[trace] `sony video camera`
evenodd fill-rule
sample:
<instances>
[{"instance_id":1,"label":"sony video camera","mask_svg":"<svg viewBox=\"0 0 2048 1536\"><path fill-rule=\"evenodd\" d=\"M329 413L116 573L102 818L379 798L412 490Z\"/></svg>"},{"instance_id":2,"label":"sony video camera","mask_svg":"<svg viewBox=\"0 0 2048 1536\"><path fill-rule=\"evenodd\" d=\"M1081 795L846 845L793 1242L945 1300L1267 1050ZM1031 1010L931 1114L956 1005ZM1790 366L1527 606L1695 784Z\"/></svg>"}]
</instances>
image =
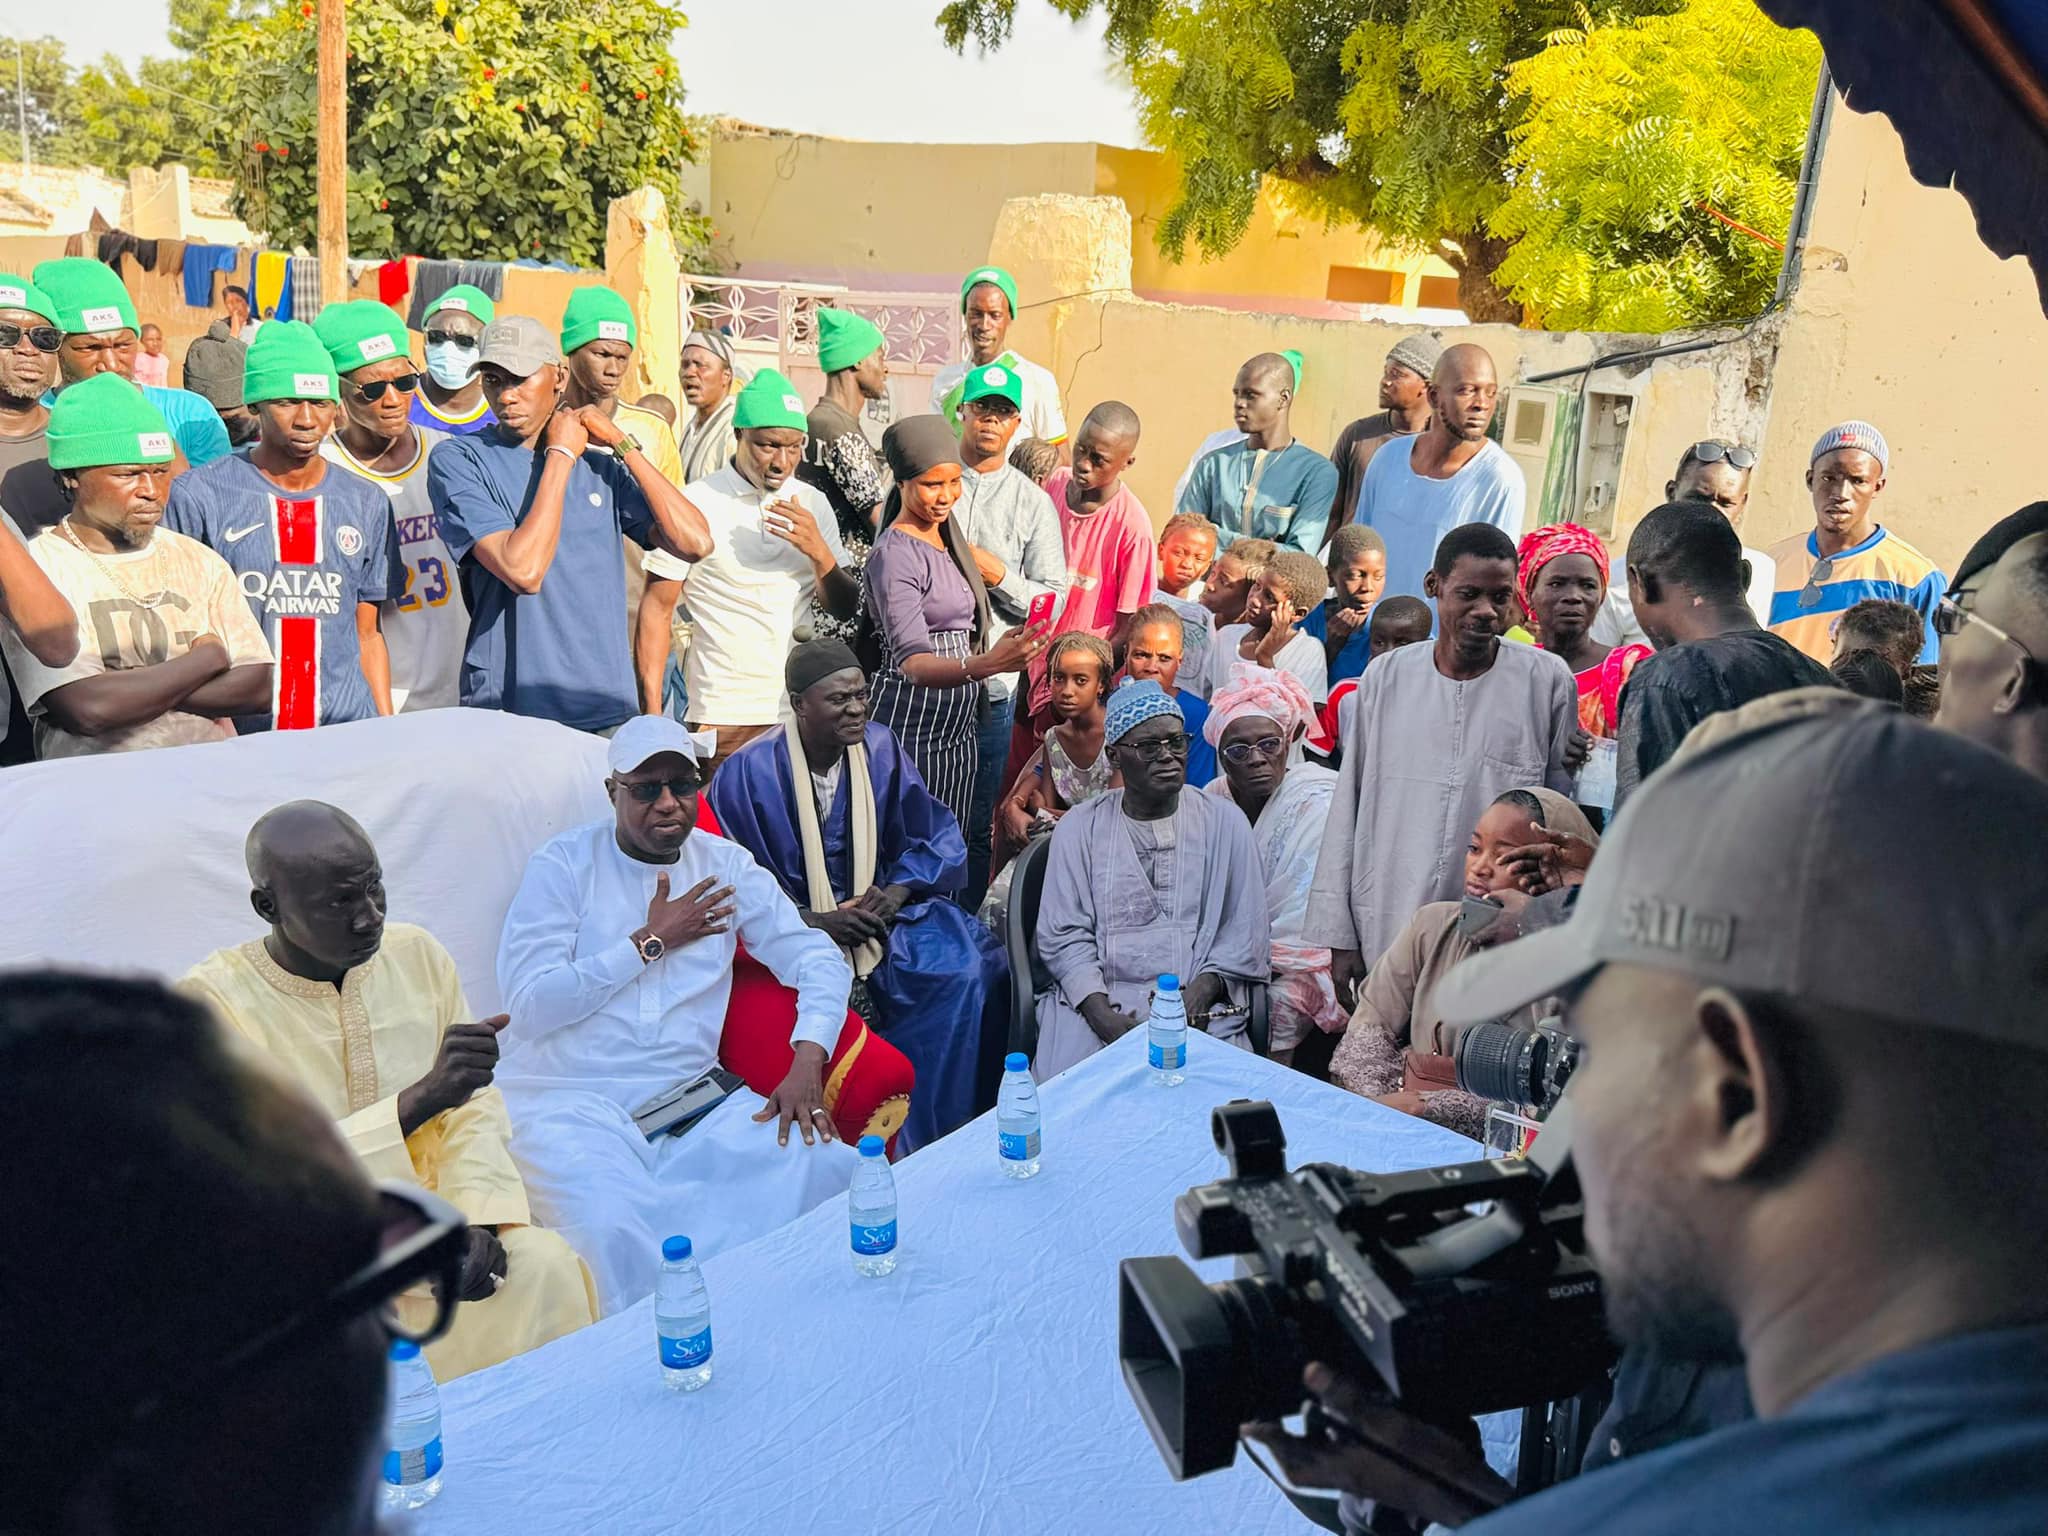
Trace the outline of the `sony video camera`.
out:
<instances>
[{"instance_id":1,"label":"sony video camera","mask_svg":"<svg viewBox=\"0 0 2048 1536\"><path fill-rule=\"evenodd\" d=\"M1269 1102L1234 1101L1213 1113L1213 1136L1232 1167L1229 1179L1191 1189L1175 1201L1175 1225L1190 1256L1242 1256L1243 1278L1206 1285L1186 1263L1174 1257L1129 1258L1120 1265L1120 1354L1126 1384L1176 1481L1231 1464L1241 1423L1291 1415L1303 1402L1302 1369L1314 1359L1383 1387L1412 1411L1436 1422L1567 1398L1601 1377L1615 1355L1603 1322L1600 1281L1584 1250L1577 1180L1569 1168L1569 1106L1555 1112L1525 1159L1465 1163L1403 1173L1371 1174L1318 1163L1287 1172L1279 1117Z\"/></svg>"},{"instance_id":2,"label":"sony video camera","mask_svg":"<svg viewBox=\"0 0 2048 1536\"><path fill-rule=\"evenodd\" d=\"M1556 1019L1545 1019L1535 1030L1497 1021L1467 1027L1459 1034L1454 1055L1458 1086L1465 1091L1499 1103L1532 1106L1542 1115L1555 1108L1579 1061L1579 1042L1560 1028Z\"/></svg>"}]
</instances>

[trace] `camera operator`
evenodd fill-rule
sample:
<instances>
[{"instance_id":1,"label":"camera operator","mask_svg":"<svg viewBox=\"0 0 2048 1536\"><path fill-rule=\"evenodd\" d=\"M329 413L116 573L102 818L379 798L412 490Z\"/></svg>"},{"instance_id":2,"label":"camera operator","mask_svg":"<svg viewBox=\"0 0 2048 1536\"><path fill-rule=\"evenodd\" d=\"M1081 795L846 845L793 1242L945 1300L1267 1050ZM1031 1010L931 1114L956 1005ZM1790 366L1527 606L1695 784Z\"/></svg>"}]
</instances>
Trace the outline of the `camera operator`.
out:
<instances>
[{"instance_id":1,"label":"camera operator","mask_svg":"<svg viewBox=\"0 0 2048 1536\"><path fill-rule=\"evenodd\" d=\"M2033 1164L2048 1095L2048 874L2038 856L2048 785L1986 750L1871 704L1765 726L1678 759L1645 784L1593 866L1571 921L1474 959L1449 977L1440 998L1453 1023L1495 1018L1546 992L1568 995L1567 1023L1584 1050L1573 1084L1574 1156L1611 1327L1624 1345L1684 1360L1743 1360L1758 1417L1584 1475L1472 1522L1485 1535L1618 1530L1641 1536L1702 1530L2037 1533L2048 1525L2048 1187ZM1251 1425L1297 1483L1336 1487L1424 1521L1460 1524L1487 1486L1482 1466L1460 1443L1310 1366L1310 1392L1407 1466L1347 1437L1310 1440Z\"/></svg>"}]
</instances>

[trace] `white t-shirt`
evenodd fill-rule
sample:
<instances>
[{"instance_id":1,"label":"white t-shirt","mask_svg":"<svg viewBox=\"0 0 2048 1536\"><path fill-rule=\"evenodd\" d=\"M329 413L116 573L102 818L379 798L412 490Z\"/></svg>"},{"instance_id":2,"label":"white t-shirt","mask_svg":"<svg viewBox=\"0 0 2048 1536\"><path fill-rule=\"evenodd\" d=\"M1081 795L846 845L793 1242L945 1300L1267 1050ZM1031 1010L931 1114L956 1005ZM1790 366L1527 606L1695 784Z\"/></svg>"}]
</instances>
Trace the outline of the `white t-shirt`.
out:
<instances>
[{"instance_id":1,"label":"white t-shirt","mask_svg":"<svg viewBox=\"0 0 2048 1536\"><path fill-rule=\"evenodd\" d=\"M386 493L391 502L407 578L403 595L383 605L381 624L389 655L393 706L397 712L458 706L461 665L468 635L469 617L457 577L457 563L441 536L427 489L427 457L433 446L451 437L449 433L413 426L419 450L410 468L390 476L367 469L344 447L338 433L325 439L320 452L330 461Z\"/></svg>"},{"instance_id":2,"label":"white t-shirt","mask_svg":"<svg viewBox=\"0 0 2048 1536\"><path fill-rule=\"evenodd\" d=\"M755 488L733 464L685 488L685 494L707 521L714 546L710 556L687 566L686 599L694 629L684 663L691 721L720 726L773 724L786 710L783 671L797 619L815 592L818 583L810 560L785 539L767 531L763 519L764 504L790 499L801 501L813 518L826 545L842 565L847 561L834 514L822 493L793 477L772 493ZM666 575L649 556L649 572Z\"/></svg>"},{"instance_id":3,"label":"white t-shirt","mask_svg":"<svg viewBox=\"0 0 2048 1536\"><path fill-rule=\"evenodd\" d=\"M1050 371L1008 350L998 356L995 362L1014 371L1020 380L1022 400L1019 438L1036 437L1052 443L1064 442L1069 432L1061 407L1058 386ZM931 411L944 415L957 427L959 423L957 404L948 407L947 398L961 385L973 365L964 360L939 371L932 380Z\"/></svg>"},{"instance_id":4,"label":"white t-shirt","mask_svg":"<svg viewBox=\"0 0 2048 1536\"><path fill-rule=\"evenodd\" d=\"M1608 592L1591 628L1589 637L1597 643L1613 646L1628 644L1648 644L1648 638L1637 621L1629 596L1625 565L1616 565ZM1750 581L1744 597L1760 624L1768 628L1775 585L1775 562L1770 555L1745 545L1741 553L1750 566Z\"/></svg>"},{"instance_id":5,"label":"white t-shirt","mask_svg":"<svg viewBox=\"0 0 2048 1536\"><path fill-rule=\"evenodd\" d=\"M1311 700L1319 706L1326 701L1329 691L1325 648L1322 641L1298 631L1275 657L1275 669L1291 673L1301 681ZM1251 632L1248 625L1240 623L1219 628L1209 649L1205 697L1211 697L1228 682L1231 665L1246 660L1239 652L1240 643Z\"/></svg>"},{"instance_id":6,"label":"white t-shirt","mask_svg":"<svg viewBox=\"0 0 2048 1536\"><path fill-rule=\"evenodd\" d=\"M60 686L113 671L151 666L186 655L195 639L210 632L226 646L232 666L270 663L272 652L233 571L219 554L195 540L160 527L140 551L95 555L70 541L61 522L30 540L27 550L69 601L78 619L79 653L67 667L46 667L29 652L11 625L0 625L0 644L34 726L38 758L68 757L226 739L236 734L230 721L177 711L98 737L73 736L46 719L40 701Z\"/></svg>"}]
</instances>

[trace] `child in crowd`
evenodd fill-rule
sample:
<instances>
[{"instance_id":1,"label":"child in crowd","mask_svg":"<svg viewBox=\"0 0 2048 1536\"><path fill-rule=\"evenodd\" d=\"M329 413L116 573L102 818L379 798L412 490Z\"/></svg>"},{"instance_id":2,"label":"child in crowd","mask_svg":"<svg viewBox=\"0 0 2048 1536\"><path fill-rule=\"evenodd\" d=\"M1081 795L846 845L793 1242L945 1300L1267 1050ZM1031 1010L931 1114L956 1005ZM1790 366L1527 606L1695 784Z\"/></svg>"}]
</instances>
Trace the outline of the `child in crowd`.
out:
<instances>
[{"instance_id":1,"label":"child in crowd","mask_svg":"<svg viewBox=\"0 0 2048 1536\"><path fill-rule=\"evenodd\" d=\"M1318 708L1327 698L1329 690L1322 643L1299 629L1300 620L1322 602L1326 577L1324 567L1314 556L1282 548L1272 556L1261 577L1248 594L1241 623L1220 628L1211 650L1209 681L1212 691L1228 680L1228 667L1237 660L1294 674Z\"/></svg>"},{"instance_id":2,"label":"child in crowd","mask_svg":"<svg viewBox=\"0 0 2048 1536\"><path fill-rule=\"evenodd\" d=\"M136 358L132 380L139 386L168 387L170 358L164 352L164 338L160 327L153 323L144 323L140 330L140 351Z\"/></svg>"},{"instance_id":3,"label":"child in crowd","mask_svg":"<svg viewBox=\"0 0 2048 1536\"><path fill-rule=\"evenodd\" d=\"M1056 638L1047 651L1053 725L996 810L993 831L992 869L998 872L980 909L981 920L1000 935L1009 884L1009 865L1035 835L1049 832L1065 811L1118 784L1104 741L1107 700L1115 664L1108 642L1086 632L1070 631Z\"/></svg>"},{"instance_id":4,"label":"child in crowd","mask_svg":"<svg viewBox=\"0 0 2048 1536\"><path fill-rule=\"evenodd\" d=\"M1205 578L1217 561L1218 541L1216 527L1199 514L1181 513L1170 518L1161 532L1158 545L1158 584L1152 602L1170 607L1181 619L1183 642L1181 669L1187 690L1200 698L1205 691L1207 650L1214 636L1214 619L1201 601Z\"/></svg>"},{"instance_id":5,"label":"child in crowd","mask_svg":"<svg viewBox=\"0 0 2048 1536\"><path fill-rule=\"evenodd\" d=\"M666 395L655 393L641 396L636 403L638 408L658 416L673 430L677 424L678 410L674 401Z\"/></svg>"},{"instance_id":6,"label":"child in crowd","mask_svg":"<svg viewBox=\"0 0 2048 1536\"><path fill-rule=\"evenodd\" d=\"M1060 463L1058 446L1037 437L1027 437L1015 442L1009 456L1009 463L1042 488Z\"/></svg>"},{"instance_id":7,"label":"child in crowd","mask_svg":"<svg viewBox=\"0 0 2048 1536\"><path fill-rule=\"evenodd\" d=\"M1246 601L1253 586L1263 577L1268 563L1279 549L1273 541L1261 539L1239 539L1219 554L1207 577L1199 600L1208 612L1216 629L1242 622Z\"/></svg>"},{"instance_id":8,"label":"child in crowd","mask_svg":"<svg viewBox=\"0 0 2048 1536\"><path fill-rule=\"evenodd\" d=\"M1411 596L1399 595L1383 599L1373 606L1367 630L1369 662L1394 649L1430 640L1434 615L1426 602ZM1328 700L1320 712L1318 733L1307 743L1317 758L1334 768L1341 764L1341 746L1359 684L1357 676L1333 683Z\"/></svg>"},{"instance_id":9,"label":"child in crowd","mask_svg":"<svg viewBox=\"0 0 2048 1536\"><path fill-rule=\"evenodd\" d=\"M1932 719L1939 700L1939 667L1918 663L1925 641L1925 624L1917 610L1899 600L1865 599L1846 609L1835 626L1831 671L1856 651L1871 650L1885 659L1901 677L1904 710L1915 717ZM1854 690L1855 686L1838 669L1835 674Z\"/></svg>"},{"instance_id":10,"label":"child in crowd","mask_svg":"<svg viewBox=\"0 0 2048 1536\"><path fill-rule=\"evenodd\" d=\"M1837 653L1830 667L1831 674L1842 687L1859 696L1897 705L1904 705L1904 682L1891 660L1879 651L1866 648Z\"/></svg>"},{"instance_id":11,"label":"child in crowd","mask_svg":"<svg viewBox=\"0 0 2048 1536\"><path fill-rule=\"evenodd\" d=\"M1384 538L1370 526L1352 523L1339 528L1329 547L1327 573L1332 594L1304 618L1302 631L1323 642L1327 672L1332 684L1360 676L1370 655L1369 619L1387 578Z\"/></svg>"}]
</instances>

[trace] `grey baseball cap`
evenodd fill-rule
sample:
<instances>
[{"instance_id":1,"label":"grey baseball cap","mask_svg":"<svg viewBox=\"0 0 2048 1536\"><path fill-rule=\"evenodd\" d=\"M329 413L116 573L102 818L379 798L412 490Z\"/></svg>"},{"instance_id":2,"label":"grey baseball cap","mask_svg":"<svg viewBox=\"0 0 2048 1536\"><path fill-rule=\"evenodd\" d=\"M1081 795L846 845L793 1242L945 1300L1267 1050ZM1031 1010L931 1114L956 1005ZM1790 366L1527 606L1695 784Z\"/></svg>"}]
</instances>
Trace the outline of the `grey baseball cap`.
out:
<instances>
[{"instance_id":1,"label":"grey baseball cap","mask_svg":"<svg viewBox=\"0 0 2048 1536\"><path fill-rule=\"evenodd\" d=\"M557 336L534 318L520 315L498 317L484 328L481 340L479 366L492 365L520 378L527 377L545 365L563 362Z\"/></svg>"},{"instance_id":2,"label":"grey baseball cap","mask_svg":"<svg viewBox=\"0 0 2048 1536\"><path fill-rule=\"evenodd\" d=\"M1626 963L1679 972L1706 984L1764 993L1858 1014L2048 1051L2048 866L2041 858L2041 833L2048 828L2048 784L1999 755L1873 702L1851 709L1791 714L1674 760L1636 792L1599 850L1569 922L1465 961L1437 989L1435 1002L1446 1022L1463 1025L1494 1018L1590 978L1606 963Z\"/></svg>"}]
</instances>

